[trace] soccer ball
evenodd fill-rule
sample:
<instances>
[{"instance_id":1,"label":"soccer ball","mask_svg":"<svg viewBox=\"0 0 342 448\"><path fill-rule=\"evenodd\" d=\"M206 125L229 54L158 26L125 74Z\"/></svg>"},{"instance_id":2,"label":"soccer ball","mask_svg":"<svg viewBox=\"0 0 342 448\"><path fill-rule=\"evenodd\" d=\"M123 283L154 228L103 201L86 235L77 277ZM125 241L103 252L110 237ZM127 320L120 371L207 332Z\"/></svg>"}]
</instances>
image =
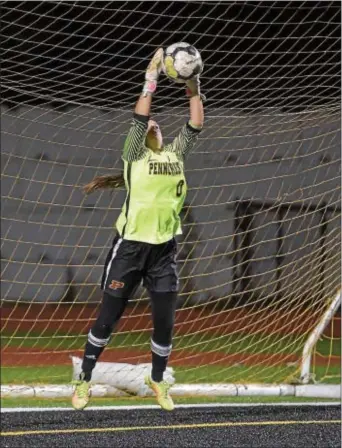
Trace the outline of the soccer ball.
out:
<instances>
[{"instance_id":1,"label":"soccer ball","mask_svg":"<svg viewBox=\"0 0 342 448\"><path fill-rule=\"evenodd\" d=\"M164 56L164 65L163 63L164 72L168 78L177 83L184 83L188 80L201 73L203 69L203 65L200 53L194 46L184 42L180 42L169 46L165 51Z\"/></svg>"}]
</instances>

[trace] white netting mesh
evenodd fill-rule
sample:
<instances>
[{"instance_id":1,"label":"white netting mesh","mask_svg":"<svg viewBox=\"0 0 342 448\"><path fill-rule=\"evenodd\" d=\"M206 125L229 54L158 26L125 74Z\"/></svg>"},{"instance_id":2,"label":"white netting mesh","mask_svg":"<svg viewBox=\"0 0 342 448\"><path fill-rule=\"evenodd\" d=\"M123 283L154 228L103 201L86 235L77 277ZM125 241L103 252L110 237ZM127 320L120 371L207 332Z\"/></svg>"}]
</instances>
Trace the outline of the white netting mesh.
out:
<instances>
[{"instance_id":1,"label":"white netting mesh","mask_svg":"<svg viewBox=\"0 0 342 448\"><path fill-rule=\"evenodd\" d=\"M327 302L340 286L340 4L335 2L62 2L2 2L2 248L3 352L10 379L16 365L54 364L58 366L69 362L68 355L81 349L101 295L98 287L105 257L113 236L113 227L126 193L122 190L84 197L80 187L96 175L121 171L120 155L147 62L157 47L185 40L199 48L205 65L201 86L207 98L205 128L186 166L189 191L182 217L184 234L180 241L179 261L182 287L177 315L173 361L185 381L284 380L295 374L306 335L320 319ZM131 362L148 359L150 325L145 291L139 290L105 356ZM188 118L188 105L181 89L162 78L152 108L168 142ZM336 365L340 337L336 323L325 335L316 360L319 378L341 375ZM45 381L62 374L51 370L47 378L35 366L35 379Z\"/></svg>"}]
</instances>

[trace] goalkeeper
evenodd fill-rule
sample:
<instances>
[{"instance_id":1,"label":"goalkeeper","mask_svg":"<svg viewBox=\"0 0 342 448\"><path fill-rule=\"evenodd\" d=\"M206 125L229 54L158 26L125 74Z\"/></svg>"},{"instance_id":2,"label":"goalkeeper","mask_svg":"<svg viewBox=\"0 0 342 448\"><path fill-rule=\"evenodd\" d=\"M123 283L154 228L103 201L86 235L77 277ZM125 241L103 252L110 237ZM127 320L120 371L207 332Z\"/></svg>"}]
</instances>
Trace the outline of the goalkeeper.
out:
<instances>
[{"instance_id":1,"label":"goalkeeper","mask_svg":"<svg viewBox=\"0 0 342 448\"><path fill-rule=\"evenodd\" d=\"M149 118L152 99L163 64L163 51L160 47L153 57L147 69L142 93L136 104L132 124L125 142L122 157L124 164L124 175L98 177L84 187L86 194L102 188L113 188L125 185L127 192L126 199L116 224L117 232L105 263L102 281L103 297L98 318L89 332L82 364L82 371L79 380L75 381L75 389L72 399L74 409L83 409L89 401L91 376L97 360L108 343L112 332L122 315L129 299L142 281L150 296L153 322L153 331L151 339L152 365L151 376L145 377L145 383L155 392L158 402L163 409L171 411L175 407L169 392L170 385L163 377L172 348L172 338L179 282L176 267L176 246L175 235L182 234L179 215L186 197L186 182L184 174L184 160L194 145L203 124L204 115L200 93L198 76L186 83L190 104L190 121L186 123L172 143L163 147L162 133L157 123Z\"/></svg>"}]
</instances>

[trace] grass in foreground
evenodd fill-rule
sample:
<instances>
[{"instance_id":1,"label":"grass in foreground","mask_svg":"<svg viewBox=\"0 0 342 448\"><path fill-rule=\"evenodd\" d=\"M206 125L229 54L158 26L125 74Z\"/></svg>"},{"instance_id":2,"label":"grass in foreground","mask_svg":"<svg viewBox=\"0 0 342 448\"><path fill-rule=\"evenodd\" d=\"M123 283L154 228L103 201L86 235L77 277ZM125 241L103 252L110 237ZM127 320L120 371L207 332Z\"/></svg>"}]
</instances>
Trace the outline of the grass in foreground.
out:
<instances>
[{"instance_id":1,"label":"grass in foreground","mask_svg":"<svg viewBox=\"0 0 342 448\"><path fill-rule=\"evenodd\" d=\"M229 367L209 366L189 368L181 367L175 369L176 382L181 383L234 382L238 383L251 382L260 383L283 382L286 376L294 371L294 367L283 366L275 367L258 367L235 366ZM2 384L42 385L47 384L69 384L72 376L72 366L50 366L38 367L2 367ZM293 397L274 397L254 396L252 397L175 397L175 404L212 403L261 403L330 401L331 400ZM70 407L70 399L57 399L27 398L19 397L17 398L2 398L1 407ZM155 400L151 398L129 397L125 398L93 398L90 404L96 406L156 404ZM336 368L335 375L328 382L325 378L324 382L340 383L340 370ZM316 368L316 378L326 374L326 368ZM330 370L330 375L334 373Z\"/></svg>"},{"instance_id":2,"label":"grass in foreground","mask_svg":"<svg viewBox=\"0 0 342 448\"><path fill-rule=\"evenodd\" d=\"M175 378L178 383L200 383L217 382L217 383L230 382L260 382L264 383L271 382L281 382L294 372L294 367L283 366L275 367L256 366L250 367L241 365L225 366L212 366L190 367L175 367ZM71 381L72 373L72 366L30 366L25 368L17 367L2 367L1 380L2 384L16 384L20 385L41 384L67 384Z\"/></svg>"},{"instance_id":3,"label":"grass in foreground","mask_svg":"<svg viewBox=\"0 0 342 448\"><path fill-rule=\"evenodd\" d=\"M333 402L340 403L340 401L335 399L328 399L306 398L288 396L278 397L252 396L254 397L174 397L175 404L202 404L225 403L239 403L243 404L250 403L277 403L286 402L290 403L307 402ZM20 407L71 407L71 398L57 398L53 399L31 398L1 398L1 408ZM155 405L157 401L153 398L135 398L131 397L125 398L116 398L108 397L106 398L92 398L89 406L126 406Z\"/></svg>"},{"instance_id":4,"label":"grass in foreground","mask_svg":"<svg viewBox=\"0 0 342 448\"><path fill-rule=\"evenodd\" d=\"M277 334L270 335L256 334L249 334L241 332L227 335L211 335L210 333L175 336L174 341L174 350L190 350L194 352L208 352L219 351L226 354L242 353L247 354L261 354L274 353L300 355L307 337L303 335L290 336ZM4 332L1 336L2 346L50 350L83 350L86 340L86 335L78 335L58 333L41 335L33 332L28 333L18 332L13 335ZM149 352L150 348L150 332L137 332L135 333L115 333L107 348L131 348ZM316 351L324 356L334 355L338 357L341 353L341 339L334 339L322 338L318 341Z\"/></svg>"},{"instance_id":5,"label":"grass in foreground","mask_svg":"<svg viewBox=\"0 0 342 448\"><path fill-rule=\"evenodd\" d=\"M265 366L246 366L242 365L222 366L209 365L198 367L175 367L175 378L177 383L244 383L278 383L289 382L292 375L295 378L299 376L297 366L282 365L269 367ZM16 384L20 385L41 384L67 384L71 381L72 373L72 366L57 366L42 366L14 367L2 367L1 372L1 380L2 384ZM316 381L322 381L332 384L340 383L341 379L341 368L338 366L331 366L327 369L326 367L315 367L314 372Z\"/></svg>"}]
</instances>

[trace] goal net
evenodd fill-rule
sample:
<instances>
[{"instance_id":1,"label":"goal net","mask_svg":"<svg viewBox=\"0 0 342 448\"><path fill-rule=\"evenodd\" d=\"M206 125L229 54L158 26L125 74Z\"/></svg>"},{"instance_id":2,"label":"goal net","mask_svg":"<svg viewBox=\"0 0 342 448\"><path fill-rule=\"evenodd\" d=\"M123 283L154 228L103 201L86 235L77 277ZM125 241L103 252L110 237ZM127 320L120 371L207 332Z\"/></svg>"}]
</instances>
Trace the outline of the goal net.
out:
<instances>
[{"instance_id":1,"label":"goal net","mask_svg":"<svg viewBox=\"0 0 342 448\"><path fill-rule=\"evenodd\" d=\"M96 317L101 297L99 285L105 258L115 233L113 226L126 196L123 189L83 196L81 187L97 175L120 173L122 168L121 153L149 58L159 46L165 47L179 41L187 41L200 50L204 63L202 89L205 94L205 127L194 150L185 164L189 190L182 214L183 234L179 239L178 259L181 289L178 302L171 363L178 383L290 383L300 379L303 348L339 291L341 281L340 214L340 2L120 2L2 2L1 44L2 48L2 218L1 268L2 272L2 382L11 384L66 383L71 379L71 356L81 357L88 330ZM147 294L141 287L131 301L101 360L132 364L150 363L151 319ZM340 312L338 308L312 348L310 374L314 381L340 382ZM188 106L183 89L162 77L153 100L153 116L158 122L168 143L188 118Z\"/></svg>"}]
</instances>

